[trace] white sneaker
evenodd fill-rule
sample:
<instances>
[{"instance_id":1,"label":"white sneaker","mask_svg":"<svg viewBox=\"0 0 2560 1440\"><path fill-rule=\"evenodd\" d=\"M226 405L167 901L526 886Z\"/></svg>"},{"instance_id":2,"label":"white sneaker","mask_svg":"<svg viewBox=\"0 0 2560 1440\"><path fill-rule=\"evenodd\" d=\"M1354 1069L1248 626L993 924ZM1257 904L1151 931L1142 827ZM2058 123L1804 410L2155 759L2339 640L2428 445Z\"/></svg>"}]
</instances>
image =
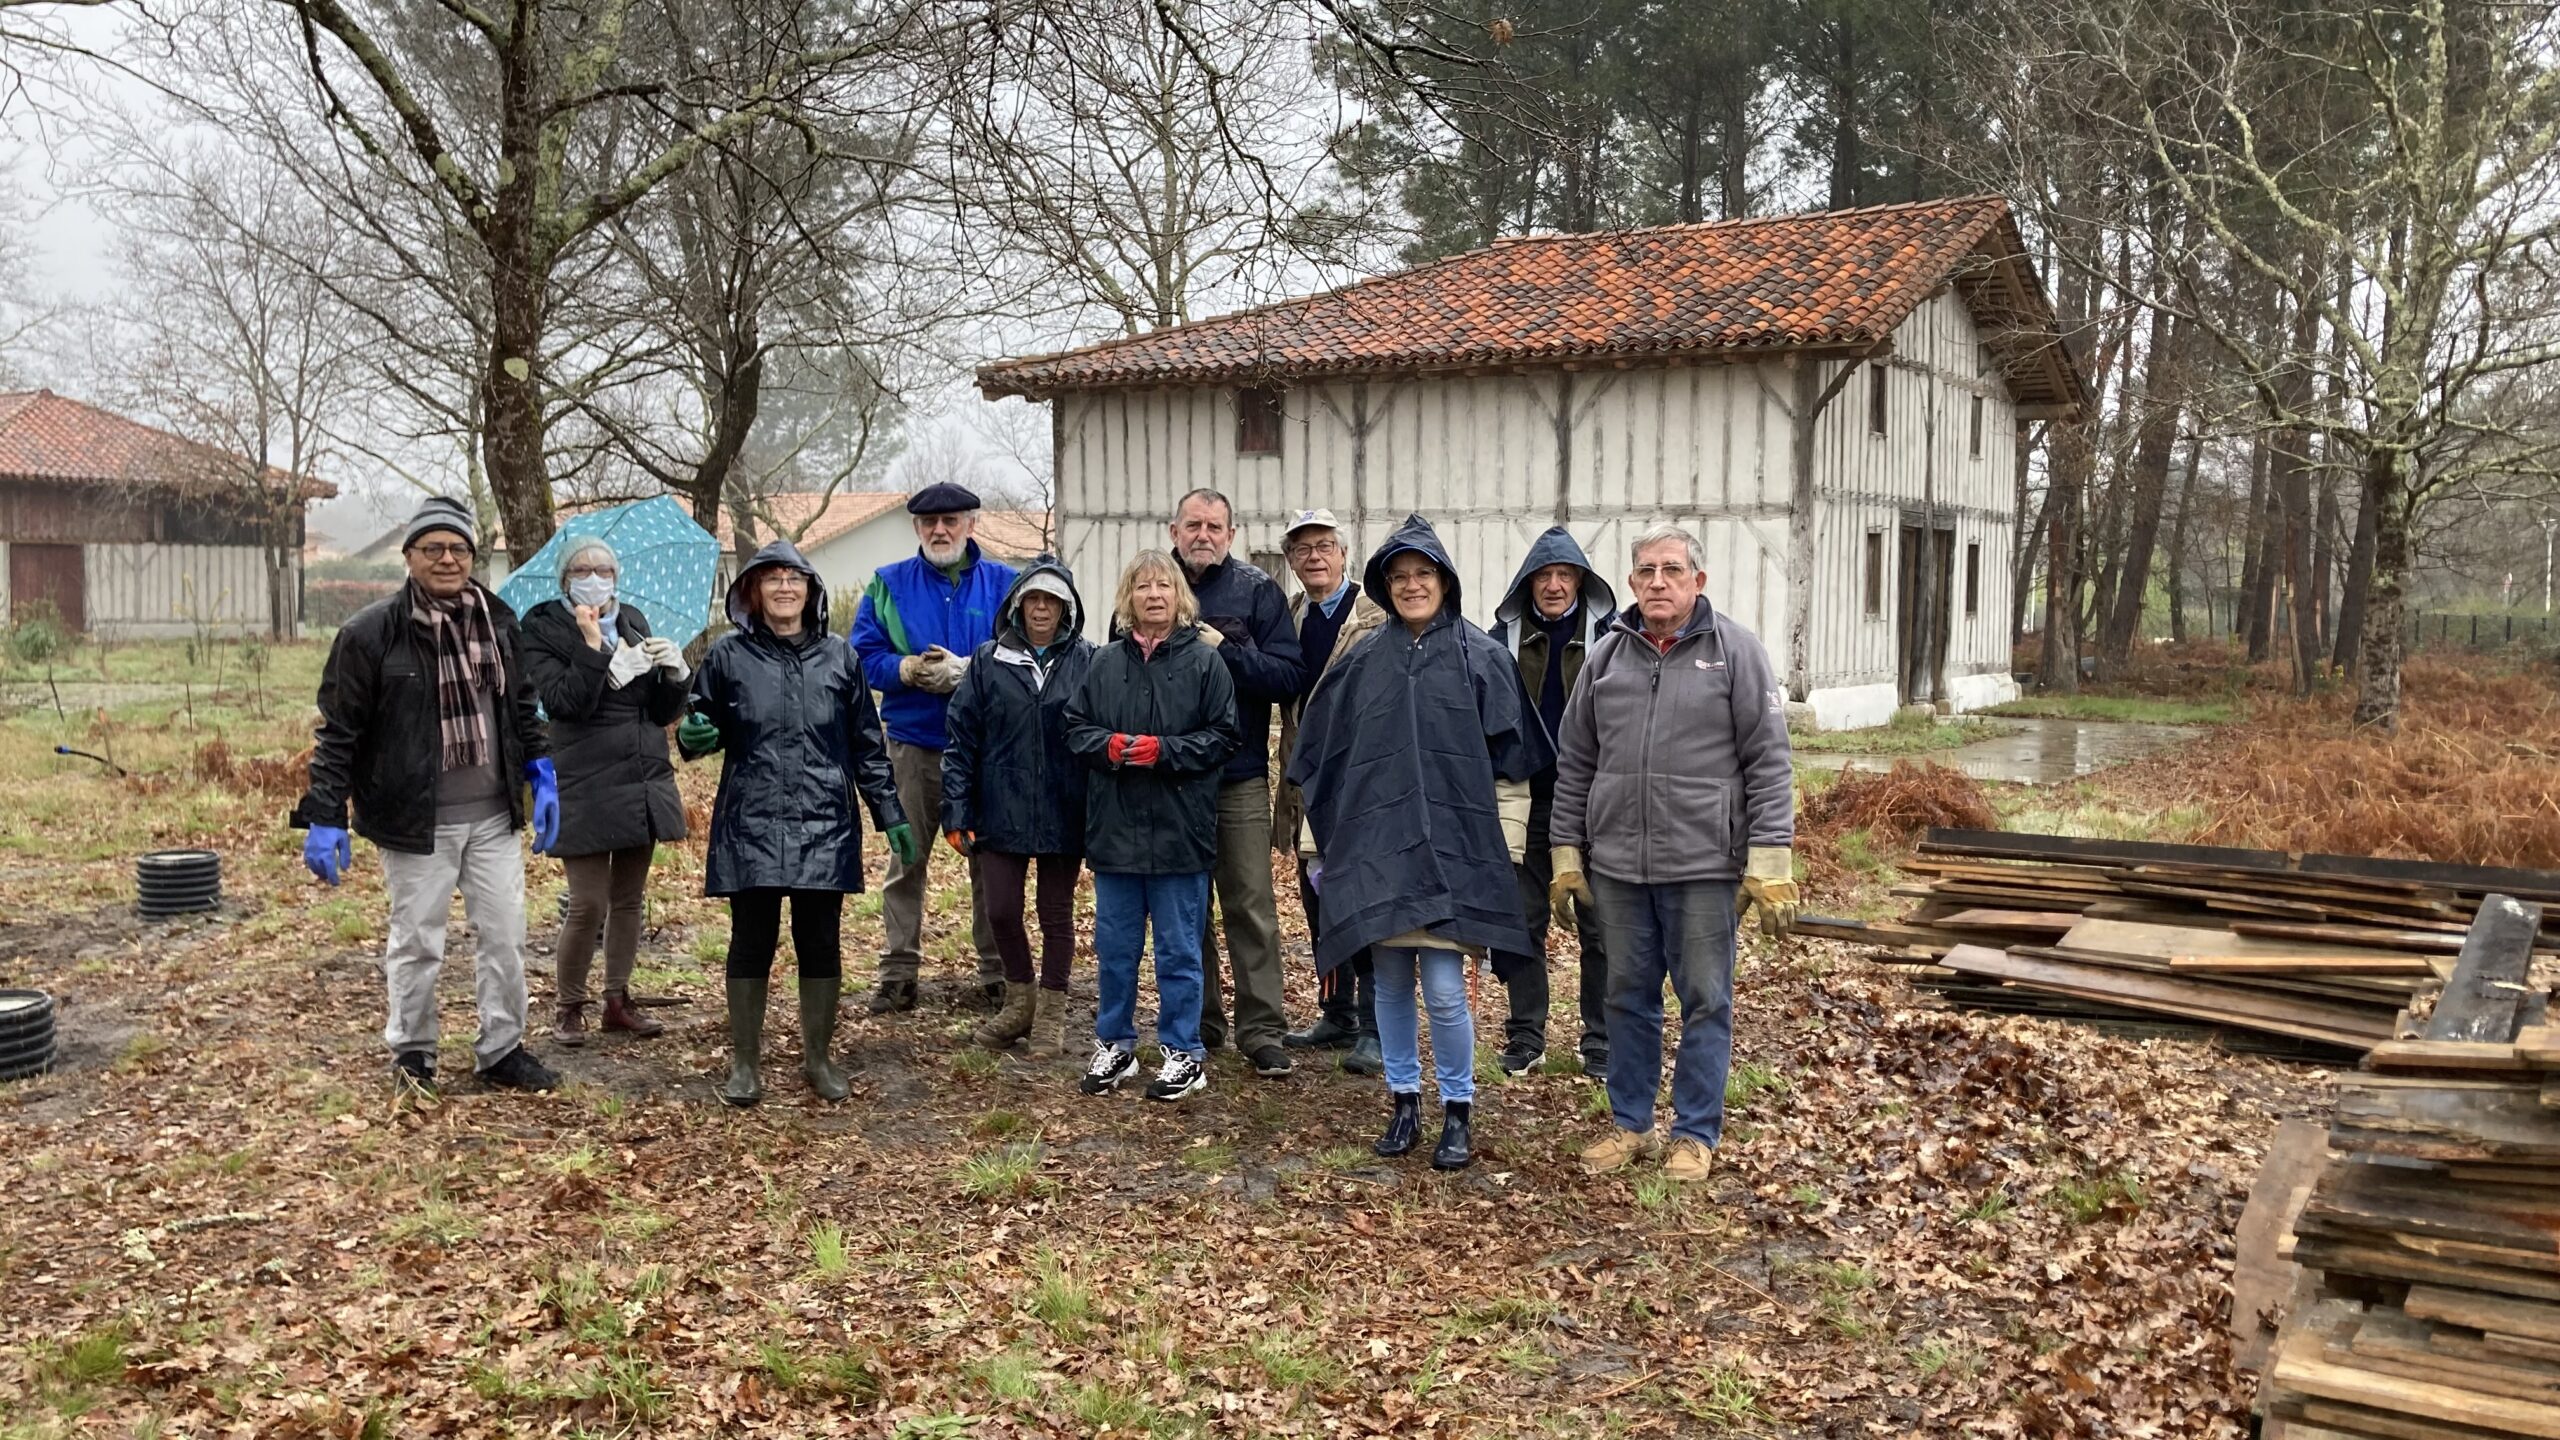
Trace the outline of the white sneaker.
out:
<instances>
[{"instance_id":1,"label":"white sneaker","mask_svg":"<svg viewBox=\"0 0 2560 1440\"><path fill-rule=\"evenodd\" d=\"M1115 1090L1136 1071L1134 1048L1106 1042L1098 1042L1086 1071L1080 1082L1080 1090L1087 1095L1097 1095Z\"/></svg>"},{"instance_id":2,"label":"white sneaker","mask_svg":"<svg viewBox=\"0 0 2560 1440\"><path fill-rule=\"evenodd\" d=\"M1145 1094L1150 1101L1175 1102L1206 1088L1207 1081L1206 1072L1200 1058L1186 1052L1166 1052L1156 1078L1148 1085Z\"/></svg>"}]
</instances>

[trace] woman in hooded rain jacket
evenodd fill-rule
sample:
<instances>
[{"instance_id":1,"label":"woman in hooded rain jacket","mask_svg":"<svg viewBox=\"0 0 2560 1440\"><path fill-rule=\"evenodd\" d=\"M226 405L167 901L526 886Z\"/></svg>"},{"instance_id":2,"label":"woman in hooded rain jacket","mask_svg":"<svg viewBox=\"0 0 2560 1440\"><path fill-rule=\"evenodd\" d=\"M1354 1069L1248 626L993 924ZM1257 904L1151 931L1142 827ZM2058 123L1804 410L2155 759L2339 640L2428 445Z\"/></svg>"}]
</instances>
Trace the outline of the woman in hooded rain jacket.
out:
<instances>
[{"instance_id":1,"label":"woman in hooded rain jacket","mask_svg":"<svg viewBox=\"0 0 2560 1440\"><path fill-rule=\"evenodd\" d=\"M1075 943L1073 909L1084 839L1086 770L1067 746L1066 711L1088 671L1096 647L1079 633L1084 615L1069 569L1045 554L1019 576L1001 601L995 638L979 646L949 704L941 763L941 826L954 851L977 858L987 913L1006 972L1006 998L999 1013L975 1029L974 1040L988 1049L1005 1049L1028 1034L1032 1059L1054 1059L1064 1051L1068 979ZM1036 916L1042 941L1036 987L1023 899L1036 867Z\"/></svg>"},{"instance_id":2,"label":"woman in hooded rain jacket","mask_svg":"<svg viewBox=\"0 0 2560 1440\"><path fill-rule=\"evenodd\" d=\"M1162 1068L1145 1093L1151 1100L1178 1101L1206 1086L1206 1056L1199 1032L1203 981L1201 957L1210 874L1217 852L1217 810L1221 768L1240 743L1233 680L1202 632L1190 587L1169 554L1149 549L1135 556L1119 580L1114 611L1119 637L1097 652L1067 714L1069 747L1089 767L1084 852L1095 874L1095 945L1099 995L1095 1052L1080 1086L1087 1095L1115 1090L1135 1070L1137 964L1152 921Z\"/></svg>"},{"instance_id":3,"label":"woman in hooded rain jacket","mask_svg":"<svg viewBox=\"0 0 2560 1440\"><path fill-rule=\"evenodd\" d=\"M575 542L560 565L562 596L532 606L521 621L523 668L547 715L561 797L560 829L550 852L564 860L569 902L555 954L556 1038L565 1046L584 1044L588 973L601 931L605 960L601 1030L650 1037L664 1029L634 1006L628 993L641 927L646 884L657 842L686 836L684 811L675 787L665 729L685 710L689 672L676 645L652 634L645 615L617 597L618 556L602 538Z\"/></svg>"},{"instance_id":4,"label":"woman in hooded rain jacket","mask_svg":"<svg viewBox=\"0 0 2560 1440\"><path fill-rule=\"evenodd\" d=\"M689 758L724 749L727 755L713 809L704 892L731 901L732 931L725 968L732 1070L721 1097L736 1106L761 1099L760 1050L771 968L786 899L790 904L807 1082L822 1099L842 1100L848 1089L830 1054L841 984L840 923L842 896L864 888L859 825L850 797L858 789L893 853L912 865L919 849L897 797L875 702L851 647L827 630L828 598L821 580L791 544L777 540L761 548L728 590L725 610L736 629L713 645L694 680L693 709L678 730L679 746Z\"/></svg>"},{"instance_id":5,"label":"woman in hooded rain jacket","mask_svg":"<svg viewBox=\"0 0 2560 1440\"><path fill-rule=\"evenodd\" d=\"M1467 996L1468 962L1493 949L1524 951L1528 943L1512 868L1525 853L1530 778L1551 763L1552 751L1507 653L1461 614L1459 576L1430 524L1411 515L1368 562L1362 586L1391 609L1396 619L1328 670L1305 708L1288 777L1301 787L1320 868L1310 867L1326 918L1316 957L1320 970L1332 970L1367 948L1375 968L1377 1017L1391 1103L1390 1124L1373 1148L1383 1157L1408 1154L1418 1143L1421 1083L1416 984L1428 1009L1444 1125L1431 1157L1434 1168L1457 1169L1471 1163L1474 1036Z\"/></svg>"}]
</instances>

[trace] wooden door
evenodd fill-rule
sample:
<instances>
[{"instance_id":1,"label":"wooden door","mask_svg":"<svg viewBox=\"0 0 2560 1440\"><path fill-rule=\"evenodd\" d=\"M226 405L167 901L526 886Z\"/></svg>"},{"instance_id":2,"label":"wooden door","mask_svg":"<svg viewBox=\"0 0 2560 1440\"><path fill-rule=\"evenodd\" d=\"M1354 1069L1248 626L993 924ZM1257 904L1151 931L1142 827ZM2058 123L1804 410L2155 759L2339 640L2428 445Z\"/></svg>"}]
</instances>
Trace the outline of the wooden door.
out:
<instances>
[{"instance_id":1,"label":"wooden door","mask_svg":"<svg viewBox=\"0 0 2560 1440\"><path fill-rule=\"evenodd\" d=\"M1931 704L1945 696L1946 655L1951 636L1951 624L1955 535L1953 529L1924 525L1909 517L1899 526L1896 585L1897 683L1902 704Z\"/></svg>"},{"instance_id":2,"label":"wooden door","mask_svg":"<svg viewBox=\"0 0 2560 1440\"><path fill-rule=\"evenodd\" d=\"M76 632L85 630L83 547L75 544L39 544L15 542L8 544L9 592L12 617L23 618L29 604L49 602L67 628Z\"/></svg>"}]
</instances>

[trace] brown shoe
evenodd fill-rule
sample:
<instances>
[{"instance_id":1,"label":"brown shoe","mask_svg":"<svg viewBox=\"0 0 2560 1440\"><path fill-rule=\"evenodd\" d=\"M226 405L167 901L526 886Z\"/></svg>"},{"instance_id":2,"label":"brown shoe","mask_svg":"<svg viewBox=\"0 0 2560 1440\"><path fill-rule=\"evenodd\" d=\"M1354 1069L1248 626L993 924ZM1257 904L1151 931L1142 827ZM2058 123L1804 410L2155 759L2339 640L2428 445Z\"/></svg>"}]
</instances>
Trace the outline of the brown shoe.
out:
<instances>
[{"instance_id":1,"label":"brown shoe","mask_svg":"<svg viewBox=\"0 0 2560 1440\"><path fill-rule=\"evenodd\" d=\"M565 1000L558 1002L555 1020L555 1041L564 1047L575 1048L583 1046L587 1038L583 1013L586 1003L582 1000Z\"/></svg>"},{"instance_id":2,"label":"brown shoe","mask_svg":"<svg viewBox=\"0 0 2560 1440\"><path fill-rule=\"evenodd\" d=\"M1640 1157L1653 1153L1658 1145L1653 1131L1636 1132L1614 1127L1609 1136L1582 1150L1580 1158L1586 1173L1593 1175L1605 1174L1624 1168Z\"/></svg>"},{"instance_id":3,"label":"brown shoe","mask_svg":"<svg viewBox=\"0 0 2560 1440\"><path fill-rule=\"evenodd\" d=\"M1035 1013L1034 985L1027 983L1005 982L1002 1009L974 1029L973 1040L982 1048L997 1050L1009 1049L1032 1030Z\"/></svg>"},{"instance_id":4,"label":"brown shoe","mask_svg":"<svg viewBox=\"0 0 2560 1440\"><path fill-rule=\"evenodd\" d=\"M604 996L604 1009L601 1029L606 1032L624 1033L642 1038L654 1037L663 1033L664 1025L647 1017L630 998L626 990L608 990Z\"/></svg>"},{"instance_id":5,"label":"brown shoe","mask_svg":"<svg viewBox=\"0 0 2560 1440\"><path fill-rule=\"evenodd\" d=\"M1028 1054L1032 1060L1053 1061L1067 1053L1067 1024L1068 996L1065 991L1042 988L1036 991Z\"/></svg>"},{"instance_id":6,"label":"brown shoe","mask_svg":"<svg viewBox=\"0 0 2560 1440\"><path fill-rule=\"evenodd\" d=\"M1684 1183L1703 1181L1710 1175L1715 1153L1702 1142L1690 1137L1680 1137L1673 1141L1663 1165L1663 1173L1667 1178Z\"/></svg>"}]
</instances>

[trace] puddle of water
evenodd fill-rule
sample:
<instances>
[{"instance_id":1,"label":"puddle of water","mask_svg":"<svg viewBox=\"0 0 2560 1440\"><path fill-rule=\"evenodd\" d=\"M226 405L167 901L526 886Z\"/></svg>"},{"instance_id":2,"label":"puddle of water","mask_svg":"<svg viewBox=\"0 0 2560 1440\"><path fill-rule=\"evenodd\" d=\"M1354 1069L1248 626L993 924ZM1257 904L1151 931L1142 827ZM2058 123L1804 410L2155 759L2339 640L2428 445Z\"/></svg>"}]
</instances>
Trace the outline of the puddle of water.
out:
<instances>
[{"instance_id":1,"label":"puddle of water","mask_svg":"<svg viewBox=\"0 0 2560 1440\"><path fill-rule=\"evenodd\" d=\"M2187 743L2201 733L2198 727L2132 722L2118 723L2055 719L2000 720L1993 722L2009 730L1960 747L1913 756L1839 754L1801 754L1799 763L1809 768L1844 768L1882 772L1901 759L1924 759L1955 768L1978 779L2016 783L2057 783Z\"/></svg>"}]
</instances>

